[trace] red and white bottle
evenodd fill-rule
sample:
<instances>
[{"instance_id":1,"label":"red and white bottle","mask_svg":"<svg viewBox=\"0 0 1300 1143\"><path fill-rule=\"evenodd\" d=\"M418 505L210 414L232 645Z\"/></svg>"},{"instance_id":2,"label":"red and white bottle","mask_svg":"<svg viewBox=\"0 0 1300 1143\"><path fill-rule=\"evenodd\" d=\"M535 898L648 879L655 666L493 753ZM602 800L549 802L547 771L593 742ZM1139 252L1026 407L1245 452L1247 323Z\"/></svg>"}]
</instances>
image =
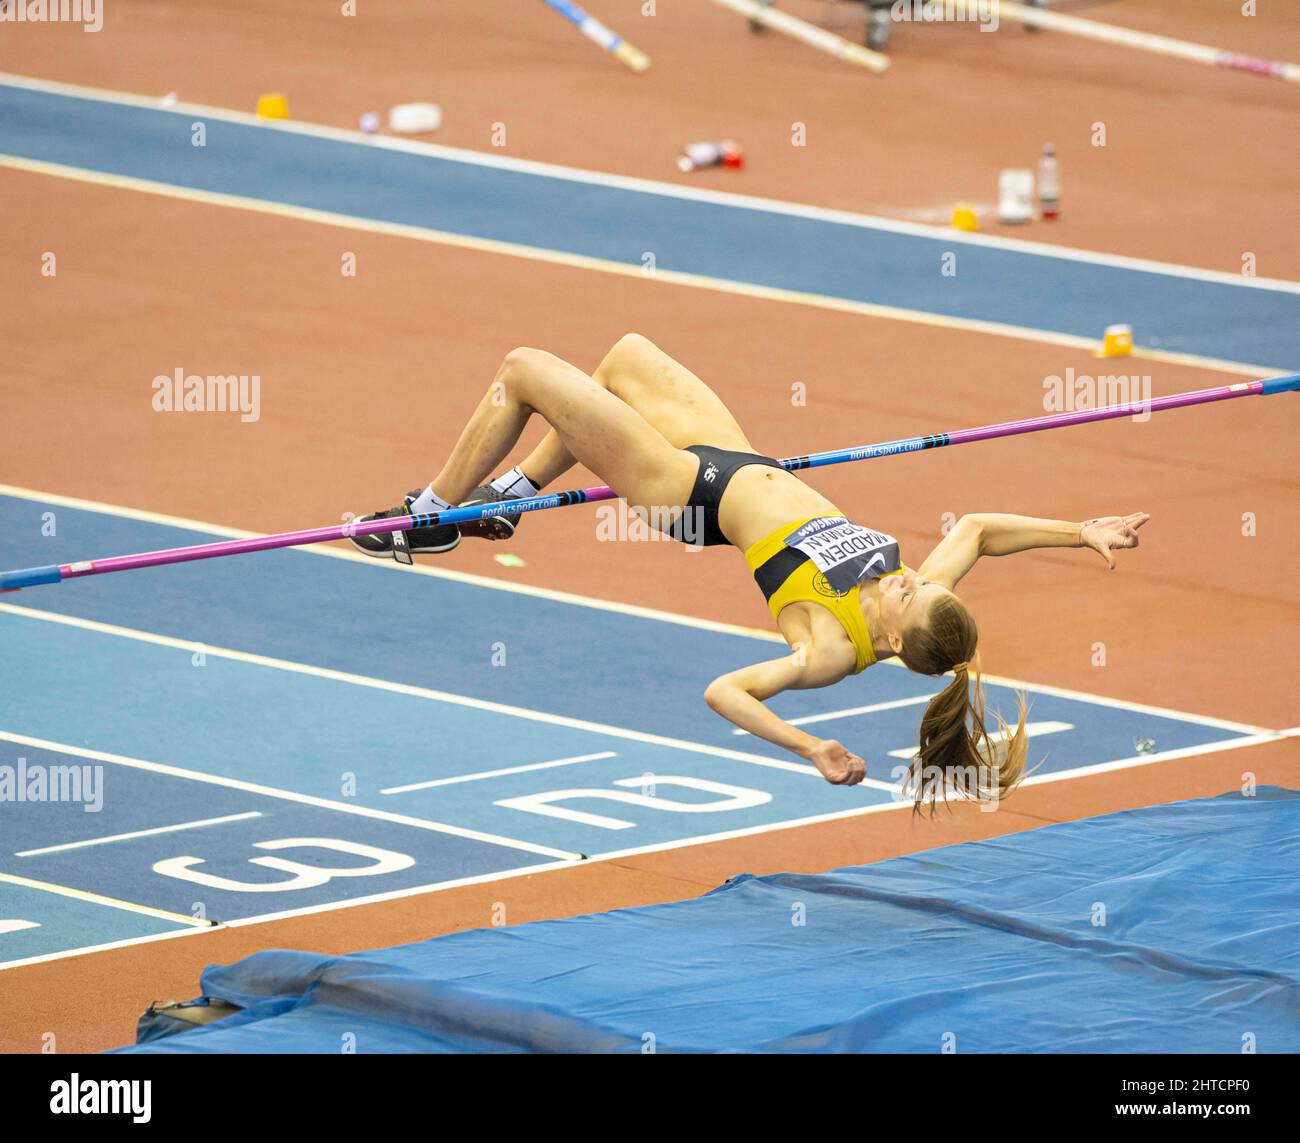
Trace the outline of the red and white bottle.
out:
<instances>
[{"instance_id":1,"label":"red and white bottle","mask_svg":"<svg viewBox=\"0 0 1300 1143\"><path fill-rule=\"evenodd\" d=\"M719 142L700 142L687 144L678 157L677 164L681 171L686 172L706 167L719 166L738 168L743 165L743 155L736 143L730 139Z\"/></svg>"},{"instance_id":2,"label":"red and white bottle","mask_svg":"<svg viewBox=\"0 0 1300 1143\"><path fill-rule=\"evenodd\" d=\"M1056 219L1060 212L1060 184L1059 167L1054 145L1049 143L1044 145L1043 152L1038 164L1037 180L1039 204L1041 217L1045 219Z\"/></svg>"}]
</instances>

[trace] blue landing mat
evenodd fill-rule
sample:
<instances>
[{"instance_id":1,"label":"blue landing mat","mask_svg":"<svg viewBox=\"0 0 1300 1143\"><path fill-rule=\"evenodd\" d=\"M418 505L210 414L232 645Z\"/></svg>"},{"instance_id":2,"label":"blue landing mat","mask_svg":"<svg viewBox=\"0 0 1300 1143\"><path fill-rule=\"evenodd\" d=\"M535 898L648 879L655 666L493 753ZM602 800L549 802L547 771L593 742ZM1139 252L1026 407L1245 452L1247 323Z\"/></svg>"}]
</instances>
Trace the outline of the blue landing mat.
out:
<instances>
[{"instance_id":1,"label":"blue landing mat","mask_svg":"<svg viewBox=\"0 0 1300 1143\"><path fill-rule=\"evenodd\" d=\"M1300 792L1269 787L1248 798L1237 793L1113 814L818 875L740 876L694 901L444 936L425 942L345 956L271 950L203 972L202 991L244 1008L221 1021L124 1051L195 1052L702 1051L1077 1052L1300 1052Z\"/></svg>"}]
</instances>

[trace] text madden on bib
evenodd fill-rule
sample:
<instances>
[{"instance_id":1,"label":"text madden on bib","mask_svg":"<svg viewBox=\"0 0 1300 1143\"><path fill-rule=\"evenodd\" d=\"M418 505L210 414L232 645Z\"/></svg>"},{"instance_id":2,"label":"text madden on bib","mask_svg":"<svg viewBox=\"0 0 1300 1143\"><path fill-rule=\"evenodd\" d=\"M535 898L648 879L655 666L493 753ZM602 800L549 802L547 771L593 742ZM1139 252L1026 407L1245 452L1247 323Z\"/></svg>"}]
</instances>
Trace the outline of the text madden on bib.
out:
<instances>
[{"instance_id":1,"label":"text madden on bib","mask_svg":"<svg viewBox=\"0 0 1300 1143\"><path fill-rule=\"evenodd\" d=\"M785 545L801 552L812 560L825 577L830 587L842 595L865 580L877 578L900 569L901 563L898 541L893 537L850 522L844 516L828 516L810 520L784 539Z\"/></svg>"}]
</instances>

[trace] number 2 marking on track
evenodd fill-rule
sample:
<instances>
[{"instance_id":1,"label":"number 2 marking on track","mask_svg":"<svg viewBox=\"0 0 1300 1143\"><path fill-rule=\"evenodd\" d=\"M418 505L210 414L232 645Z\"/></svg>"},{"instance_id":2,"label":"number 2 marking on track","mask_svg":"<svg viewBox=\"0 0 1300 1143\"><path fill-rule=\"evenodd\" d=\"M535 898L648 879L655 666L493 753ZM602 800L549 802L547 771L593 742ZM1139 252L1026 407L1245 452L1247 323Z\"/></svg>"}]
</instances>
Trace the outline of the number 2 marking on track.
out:
<instances>
[{"instance_id":1,"label":"number 2 marking on track","mask_svg":"<svg viewBox=\"0 0 1300 1143\"><path fill-rule=\"evenodd\" d=\"M653 775L653 784L685 787L721 795L720 800L702 803L687 803L640 793L592 788L573 788L527 795L497 801L495 805L612 830L634 828L636 823L617 818L577 810L552 804L559 801L579 798L608 800L655 810L678 813L711 813L755 807L771 801L771 793L692 777ZM615 780L615 786L638 787L648 784L644 776Z\"/></svg>"}]
</instances>

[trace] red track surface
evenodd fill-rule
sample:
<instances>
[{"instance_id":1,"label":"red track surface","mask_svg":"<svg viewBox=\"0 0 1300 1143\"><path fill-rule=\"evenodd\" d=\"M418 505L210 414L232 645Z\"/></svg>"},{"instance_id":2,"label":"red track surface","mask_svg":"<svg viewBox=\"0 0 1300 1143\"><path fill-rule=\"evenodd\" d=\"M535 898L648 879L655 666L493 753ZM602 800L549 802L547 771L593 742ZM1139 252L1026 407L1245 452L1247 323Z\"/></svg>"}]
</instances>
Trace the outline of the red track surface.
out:
<instances>
[{"instance_id":1,"label":"red track surface","mask_svg":"<svg viewBox=\"0 0 1300 1143\"><path fill-rule=\"evenodd\" d=\"M545 345L587 367L625 330L646 332L710 381L741 414L758 447L783 454L1035 414L1045 375L1096 366L1086 353L619 278L0 171L0 202L6 221L0 375L8 425L0 481L268 532L307 526L376 507L431 474L504 352L516 343ZM510 155L671 180L674 149L689 138L734 135L751 151L747 172L706 174L700 184L876 213L991 198L998 167L1030 162L1044 139L1056 140L1066 173L1066 217L1023 236L1236 271L1244 250L1257 253L1261 275L1300 278L1300 235L1284 223L1300 188L1282 140L1300 135L1300 92L1281 84L1009 29L991 37L967 28L901 27L891 75L875 80L777 37L751 37L737 19L700 1L636 23L614 3L588 5L657 60L650 74L634 78L548 13L465 0L428 6L396 1L352 19L304 12L291 1L173 5L118 1L100 35L33 25L0 39L0 69L250 110L259 90L287 91L294 116L351 127L358 112L425 97L445 105L444 143L485 148L492 122L507 123ZM924 552L949 512L998 509L1077 518L1112 510L1153 512L1140 549L1112 575L1086 553L1038 553L977 571L967 594L982 623L985 665L1002 674L1278 728L1299 722L1292 680L1300 673L1294 421L1244 401L1210 414L1191 411L817 473L809 479ZM270 946L346 951L490 924L492 903L505 902L511 923L692 896L739 871L818 870L1153 802L1220 793L1243 778L1295 786L1300 746L1293 741L1028 788L995 815L966 808L931 825L898 811L61 960L0 973L5 1050L36 1051L51 1030L62 1052L122 1045L149 999L192 996L201 967ZM592 546L590 518L580 509L526 522L515 548L528 566L502 570L486 545L463 545L448 562L462 570L754 626L770 622L737 564L735 596L709 596L669 545ZM1097 6L1106 19L1267 55L1300 56L1300 11L1246 19L1205 0ZM154 416L141 396L153 375L199 359L262 374L267 415L256 425ZM1158 394L1217 383L1205 370L1142 363ZM42 250L60 251L55 282L33 276ZM339 276L341 251L357 252L359 277ZM788 146L792 122L808 124L808 148ZM807 383L807 407L790 406L790 381ZM1109 147L1088 144L1095 121L1108 123ZM1107 644L1108 667L1090 666L1093 643ZM1258 536L1241 535L1244 512L1256 514ZM818 19L821 3L789 8Z\"/></svg>"}]
</instances>

